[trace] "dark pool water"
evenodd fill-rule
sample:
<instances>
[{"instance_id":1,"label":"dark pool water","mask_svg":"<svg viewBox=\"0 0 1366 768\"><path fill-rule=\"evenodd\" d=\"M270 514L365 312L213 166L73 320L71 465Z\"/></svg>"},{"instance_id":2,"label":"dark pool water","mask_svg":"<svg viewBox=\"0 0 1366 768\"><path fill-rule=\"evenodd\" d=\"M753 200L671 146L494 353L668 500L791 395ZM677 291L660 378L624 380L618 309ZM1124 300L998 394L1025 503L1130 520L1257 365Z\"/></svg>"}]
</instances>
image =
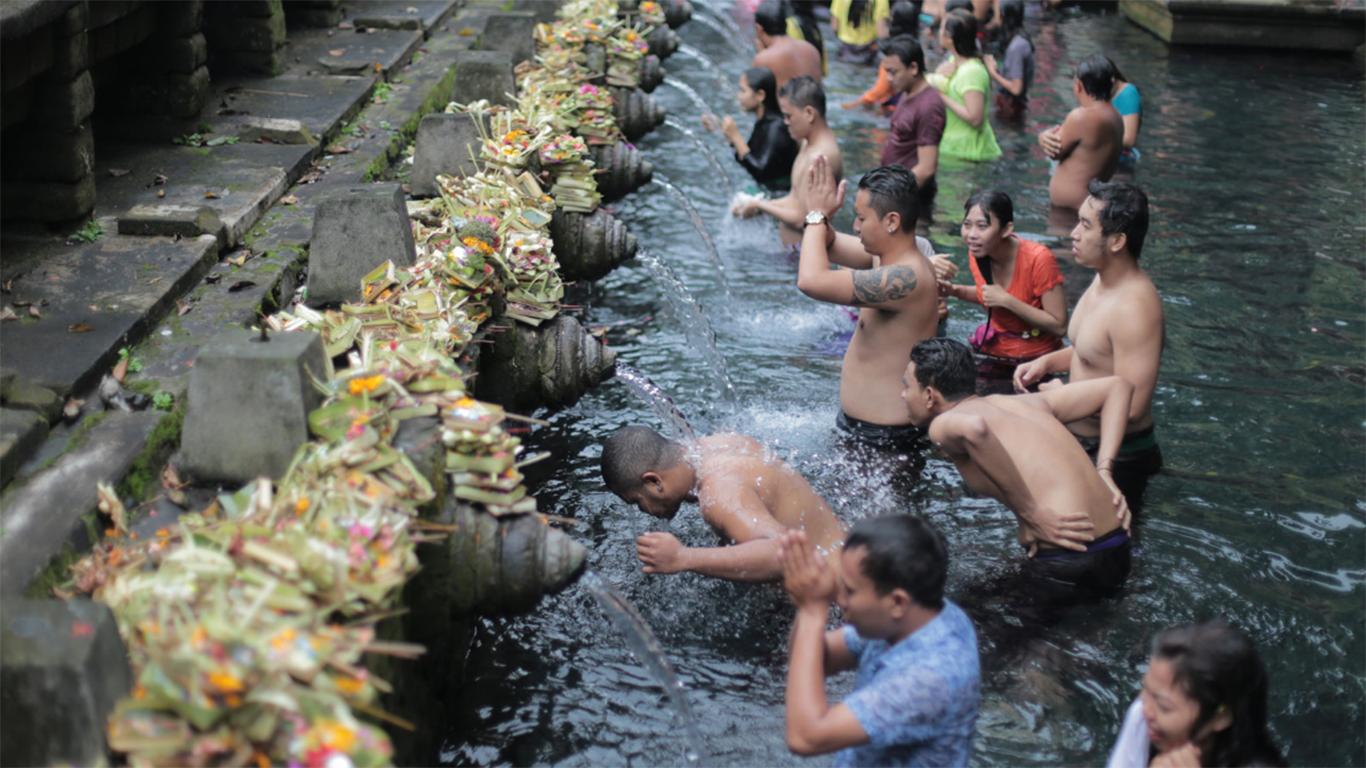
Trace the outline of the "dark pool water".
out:
<instances>
[{"instance_id":1,"label":"dark pool water","mask_svg":"<svg viewBox=\"0 0 1366 768\"><path fill-rule=\"evenodd\" d=\"M804 298L768 224L730 220L726 185L678 130L660 130L640 142L657 170L690 196L720 249L733 293L727 299L687 217L657 186L614 206L638 238L678 274L707 314L738 397L728 406L712 371L661 293L661 282L640 264L622 267L586 294L585 321L604 325L621 359L657 382L701 429L733 429L758 436L795 464L846 519L913 510L940 525L952 545L949 593L976 621L983 654L984 697L973 761L983 765L1102 763L1139 682L1151 634L1167 625L1220 615L1254 635L1271 671L1273 729L1293 765L1366 765L1366 513L1365 348L1362 83L1347 60L1255 52L1170 49L1115 14L1076 11L1030 20L1039 60L1031 115L1024 130L996 129L1006 156L992 166L942 167L933 239L940 249L963 256L955 225L968 192L991 183L1015 197L1018 230L1067 252L1065 240L1047 234L1047 166L1032 137L1069 110L1071 62L1106 51L1144 92L1145 118L1137 178L1152 198L1153 220L1142 259L1165 299L1168 339L1154 409L1168 468L1149 485L1134 572L1122 597L1040 620L1010 593L1017 560L1011 515L995 502L965 497L956 471L939 457L870 460L847 453L834 434L840 350L850 322L840 310ZM621 383L607 383L529 437L530 447L555 452L531 473L543 510L580 521L574 535L591 548L590 567L624 591L652 626L686 687L713 765L828 764L791 757L784 747L782 701L790 611L778 587L735 585L692 576L650 577L639 572L632 541L652 523L605 492L596 474L600 441L619 426L660 420ZM663 693L578 585L524 617L481 621L462 678L448 692L454 708L438 760L456 764L666 765L683 763L685 740ZM875 166L884 119L835 108L871 83L875 71L832 62L827 87L848 170L856 174ZM726 82L694 59L676 56L665 65L716 109L734 113L731 83L745 63L715 30L694 22L679 30L686 45L715 60ZM672 524L686 544L713 545L717 541L691 509ZM698 108L676 88L654 94L682 124L696 125ZM982 318L957 306L948 333L962 339ZM1090 275L1064 264L1073 301ZM701 13L730 20L729 2ZM837 696L852 684L847 677L830 685ZM720 138L711 147L729 164Z\"/></svg>"}]
</instances>

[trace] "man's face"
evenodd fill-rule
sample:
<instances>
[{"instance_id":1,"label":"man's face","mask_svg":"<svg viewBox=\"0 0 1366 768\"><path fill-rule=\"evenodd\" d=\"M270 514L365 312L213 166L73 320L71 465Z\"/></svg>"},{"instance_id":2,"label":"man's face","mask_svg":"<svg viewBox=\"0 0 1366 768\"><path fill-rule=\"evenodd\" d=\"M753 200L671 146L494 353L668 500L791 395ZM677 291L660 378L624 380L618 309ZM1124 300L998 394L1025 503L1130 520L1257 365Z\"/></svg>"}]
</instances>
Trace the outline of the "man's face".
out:
<instances>
[{"instance_id":1,"label":"man's face","mask_svg":"<svg viewBox=\"0 0 1366 768\"><path fill-rule=\"evenodd\" d=\"M870 204L870 193L866 190L859 190L855 196L853 228L861 243L870 254L881 255L887 235L886 229L887 225Z\"/></svg>"},{"instance_id":2,"label":"man's face","mask_svg":"<svg viewBox=\"0 0 1366 768\"><path fill-rule=\"evenodd\" d=\"M1100 218L1105 206L1093 197L1088 196L1078 211L1078 221L1071 234L1073 259L1080 265L1097 269L1103 261L1109 240L1102 232Z\"/></svg>"},{"instance_id":3,"label":"man's face","mask_svg":"<svg viewBox=\"0 0 1366 768\"><path fill-rule=\"evenodd\" d=\"M907 92L912 87L916 71L902 62L899 56L889 55L883 58L883 67L895 92Z\"/></svg>"},{"instance_id":4,"label":"man's face","mask_svg":"<svg viewBox=\"0 0 1366 768\"><path fill-rule=\"evenodd\" d=\"M783 117L784 123L788 128L790 134L793 139L800 142L806 138L810 132L812 121L811 113L815 110L811 108L799 108L792 104L789 99L779 96L779 106Z\"/></svg>"},{"instance_id":5,"label":"man's face","mask_svg":"<svg viewBox=\"0 0 1366 768\"><path fill-rule=\"evenodd\" d=\"M840 585L837 594L837 601L845 621L854 627L864 638L885 638L893 633L890 611L891 595L881 595L872 581L863 573L862 564L867 553L864 547L844 548L840 555L839 566Z\"/></svg>"},{"instance_id":6,"label":"man's face","mask_svg":"<svg viewBox=\"0 0 1366 768\"><path fill-rule=\"evenodd\" d=\"M676 487L666 474L648 473L637 488L618 495L627 503L635 506L647 515L667 520L673 519L678 512L690 489L683 487Z\"/></svg>"},{"instance_id":7,"label":"man's face","mask_svg":"<svg viewBox=\"0 0 1366 768\"><path fill-rule=\"evenodd\" d=\"M913 424L922 427L928 424L933 417L929 402L930 397L927 388L920 384L915 374L915 364L912 360L907 366L903 374L903 389L901 395L902 399L906 406L908 414Z\"/></svg>"}]
</instances>

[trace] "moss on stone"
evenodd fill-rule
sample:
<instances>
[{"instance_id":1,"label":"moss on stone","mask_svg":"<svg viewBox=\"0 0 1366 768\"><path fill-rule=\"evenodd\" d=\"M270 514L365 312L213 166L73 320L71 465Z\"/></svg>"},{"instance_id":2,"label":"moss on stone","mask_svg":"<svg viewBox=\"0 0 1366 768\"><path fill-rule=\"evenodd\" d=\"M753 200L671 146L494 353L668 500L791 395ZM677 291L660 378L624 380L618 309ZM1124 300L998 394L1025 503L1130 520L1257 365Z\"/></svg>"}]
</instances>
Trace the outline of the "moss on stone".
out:
<instances>
[{"instance_id":1,"label":"moss on stone","mask_svg":"<svg viewBox=\"0 0 1366 768\"><path fill-rule=\"evenodd\" d=\"M70 579L70 569L80 558L80 553L68 542L30 582L25 589L25 596L34 599L49 599L54 597L54 588L61 586ZM93 524L93 514L85 515L87 527Z\"/></svg>"},{"instance_id":2,"label":"moss on stone","mask_svg":"<svg viewBox=\"0 0 1366 768\"><path fill-rule=\"evenodd\" d=\"M136 505L150 498L151 494L160 484L160 473L166 461L179 445L184 417L184 407L178 404L176 408L160 420L148 436L147 443L134 459L128 471L115 489L119 497Z\"/></svg>"}]
</instances>

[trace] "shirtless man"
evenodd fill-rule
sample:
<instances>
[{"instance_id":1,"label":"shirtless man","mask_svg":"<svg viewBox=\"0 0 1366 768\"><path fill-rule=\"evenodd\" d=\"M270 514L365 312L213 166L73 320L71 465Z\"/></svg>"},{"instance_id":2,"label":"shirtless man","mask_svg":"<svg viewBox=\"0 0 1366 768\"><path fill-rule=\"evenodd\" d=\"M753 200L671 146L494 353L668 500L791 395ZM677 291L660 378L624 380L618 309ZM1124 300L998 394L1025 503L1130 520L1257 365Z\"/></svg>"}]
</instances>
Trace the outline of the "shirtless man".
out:
<instances>
[{"instance_id":1,"label":"shirtless man","mask_svg":"<svg viewBox=\"0 0 1366 768\"><path fill-rule=\"evenodd\" d=\"M829 506L812 489L804 478L752 438L734 434L713 435L685 444L669 440L648 428L638 426L621 428L605 442L601 462L605 482L612 492L651 516L672 520L685 500L698 503L704 520L734 544L720 547L685 547L672 533L648 532L637 538L637 554L647 574L665 574L686 571L737 581L773 581L781 578L782 568L778 555L780 536L787 531L800 530L824 553L839 551L845 532Z\"/></svg>"},{"instance_id":2,"label":"shirtless man","mask_svg":"<svg viewBox=\"0 0 1366 768\"><path fill-rule=\"evenodd\" d=\"M1118 166L1123 144L1124 127L1122 118L1110 103L1114 73L1110 61L1101 55L1094 55L1084 60L1077 68L1073 83L1073 90L1079 106L1071 111L1063 123L1041 132L1037 140L1047 156L1057 162L1049 186L1050 200L1055 207L1066 209L1078 209L1086 198L1088 185L1092 179L1110 180Z\"/></svg>"},{"instance_id":3,"label":"shirtless man","mask_svg":"<svg viewBox=\"0 0 1366 768\"><path fill-rule=\"evenodd\" d=\"M822 77L821 54L812 43L792 38L786 34L787 20L780 0L764 0L755 11L755 39L757 52L751 66L768 68L773 72L779 89L794 77L805 75L812 78L819 83Z\"/></svg>"},{"instance_id":4,"label":"shirtless man","mask_svg":"<svg viewBox=\"0 0 1366 768\"><path fill-rule=\"evenodd\" d=\"M1105 591L1119 586L1127 576L1130 558L1129 515L1125 499L1112 478L1111 469L1121 441L1134 387L1121 378L1112 376L1052 388L1035 394L975 396L976 365L971 349L961 342L937 337L915 345L905 372L904 401L913 421L928 428L929 439L953 460L969 489L997 498L1015 513L1019 522L1019 540L1030 556L1025 572L1044 580L1086 590ZM1098 411L1101 427L1099 454L1095 466L1062 423L1094 416Z\"/></svg>"},{"instance_id":5,"label":"shirtless man","mask_svg":"<svg viewBox=\"0 0 1366 768\"><path fill-rule=\"evenodd\" d=\"M903 362L916 342L935 336L939 316L936 267L931 261L932 245L915 234L918 206L914 175L901 165L882 166L861 177L855 199L855 235L837 234L828 220L843 204L847 182L836 184L824 158L817 157L807 180L803 201L808 210L798 273L798 288L811 299L860 308L857 326L844 356L840 384L841 411L836 425L855 437L894 448L905 448L924 434L912 424L900 399ZM832 263L846 268L832 271Z\"/></svg>"},{"instance_id":6,"label":"shirtless man","mask_svg":"<svg viewBox=\"0 0 1366 768\"><path fill-rule=\"evenodd\" d=\"M1098 272L1072 312L1068 333L1073 344L1017 367L1014 376L1015 389L1023 392L1051 373L1067 371L1073 384L1112 375L1121 377L1134 387L1126 431L1115 467L1115 475L1133 510L1140 510L1142 492L1148 477L1162 467L1161 453L1153 437L1152 402L1164 343L1164 320L1161 299L1152 281L1138 264L1149 221L1148 202L1143 190L1130 183L1093 181L1072 234L1072 255L1077 264ZM1091 454L1097 450L1100 425L1092 418L1072 421L1067 425Z\"/></svg>"},{"instance_id":7,"label":"shirtless man","mask_svg":"<svg viewBox=\"0 0 1366 768\"><path fill-rule=\"evenodd\" d=\"M744 195L731 208L734 215L747 218L761 212L778 219L781 242L786 246L794 246L801 241L803 218L808 211L798 202L804 193L813 159L818 156L825 157L837 180L842 177L842 158L834 133L826 121L826 99L821 85L810 77L800 76L793 79L779 89L779 107L790 134L799 144L799 150L791 171L792 191L781 198L770 200Z\"/></svg>"}]
</instances>

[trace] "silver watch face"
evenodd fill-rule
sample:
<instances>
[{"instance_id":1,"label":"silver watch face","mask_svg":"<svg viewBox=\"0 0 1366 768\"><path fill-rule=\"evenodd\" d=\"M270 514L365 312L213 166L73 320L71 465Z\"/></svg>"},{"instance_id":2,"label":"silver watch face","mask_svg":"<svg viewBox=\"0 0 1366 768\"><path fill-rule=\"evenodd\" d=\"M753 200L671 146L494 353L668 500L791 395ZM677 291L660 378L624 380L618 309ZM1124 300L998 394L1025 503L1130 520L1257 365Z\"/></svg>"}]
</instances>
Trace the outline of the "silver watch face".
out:
<instances>
[{"instance_id":1,"label":"silver watch face","mask_svg":"<svg viewBox=\"0 0 1366 768\"><path fill-rule=\"evenodd\" d=\"M824 214L818 211L809 211L805 218L806 224L819 224L824 222L826 218Z\"/></svg>"}]
</instances>

